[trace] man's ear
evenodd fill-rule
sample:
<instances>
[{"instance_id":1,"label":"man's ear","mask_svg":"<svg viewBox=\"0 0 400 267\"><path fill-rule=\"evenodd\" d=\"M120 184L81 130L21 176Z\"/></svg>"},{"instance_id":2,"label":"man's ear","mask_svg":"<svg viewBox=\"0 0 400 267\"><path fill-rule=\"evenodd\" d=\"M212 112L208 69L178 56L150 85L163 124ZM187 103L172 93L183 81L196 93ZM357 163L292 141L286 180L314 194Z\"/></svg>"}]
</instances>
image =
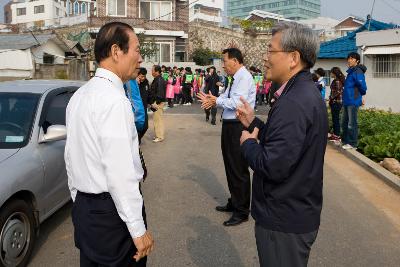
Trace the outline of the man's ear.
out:
<instances>
[{"instance_id":1,"label":"man's ear","mask_svg":"<svg viewBox=\"0 0 400 267\"><path fill-rule=\"evenodd\" d=\"M111 56L114 61L118 61L119 53L120 49L118 45L117 44L113 44L111 48Z\"/></svg>"},{"instance_id":2,"label":"man's ear","mask_svg":"<svg viewBox=\"0 0 400 267\"><path fill-rule=\"evenodd\" d=\"M294 51L292 52L291 53L291 68L295 68L296 66L301 65L301 57L299 52L298 51Z\"/></svg>"}]
</instances>

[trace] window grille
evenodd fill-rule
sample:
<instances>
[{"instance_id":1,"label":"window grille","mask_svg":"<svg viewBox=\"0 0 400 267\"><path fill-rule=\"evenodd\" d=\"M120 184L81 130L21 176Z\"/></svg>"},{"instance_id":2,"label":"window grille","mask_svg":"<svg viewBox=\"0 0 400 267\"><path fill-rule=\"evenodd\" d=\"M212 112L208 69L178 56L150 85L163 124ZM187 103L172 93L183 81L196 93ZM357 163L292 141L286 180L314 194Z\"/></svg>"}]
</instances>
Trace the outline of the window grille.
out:
<instances>
[{"instance_id":1,"label":"window grille","mask_svg":"<svg viewBox=\"0 0 400 267\"><path fill-rule=\"evenodd\" d=\"M375 55L373 58L373 77L376 78L400 78L400 54L391 54L389 55Z\"/></svg>"}]
</instances>

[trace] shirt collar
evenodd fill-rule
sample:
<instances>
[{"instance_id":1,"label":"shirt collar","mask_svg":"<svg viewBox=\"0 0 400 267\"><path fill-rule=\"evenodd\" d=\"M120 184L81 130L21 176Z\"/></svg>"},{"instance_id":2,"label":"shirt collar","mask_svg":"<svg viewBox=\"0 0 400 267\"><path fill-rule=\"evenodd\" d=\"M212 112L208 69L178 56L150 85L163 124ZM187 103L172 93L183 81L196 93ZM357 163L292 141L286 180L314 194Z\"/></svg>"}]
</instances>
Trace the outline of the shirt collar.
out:
<instances>
[{"instance_id":1,"label":"shirt collar","mask_svg":"<svg viewBox=\"0 0 400 267\"><path fill-rule=\"evenodd\" d=\"M114 73L106 69L102 68L97 68L95 75L95 76L107 79L108 80L114 84L114 86L120 89L123 89L123 83L121 79Z\"/></svg>"},{"instance_id":2,"label":"shirt collar","mask_svg":"<svg viewBox=\"0 0 400 267\"><path fill-rule=\"evenodd\" d=\"M245 70L247 69L243 66L233 75L233 79L235 80L240 77L240 76L244 69Z\"/></svg>"},{"instance_id":3,"label":"shirt collar","mask_svg":"<svg viewBox=\"0 0 400 267\"><path fill-rule=\"evenodd\" d=\"M283 91L287 84L287 82L283 83L285 84L282 84L280 88L276 91L274 95L275 95L276 98L279 98L281 95Z\"/></svg>"}]
</instances>

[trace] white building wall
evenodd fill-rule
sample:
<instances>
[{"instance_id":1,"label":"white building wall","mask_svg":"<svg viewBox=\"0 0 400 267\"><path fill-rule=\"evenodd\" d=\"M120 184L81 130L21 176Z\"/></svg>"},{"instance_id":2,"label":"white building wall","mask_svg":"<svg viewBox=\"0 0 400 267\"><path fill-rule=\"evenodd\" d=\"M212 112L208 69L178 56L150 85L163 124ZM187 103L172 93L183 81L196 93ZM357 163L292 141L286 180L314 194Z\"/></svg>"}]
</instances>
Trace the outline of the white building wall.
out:
<instances>
[{"instance_id":1,"label":"white building wall","mask_svg":"<svg viewBox=\"0 0 400 267\"><path fill-rule=\"evenodd\" d=\"M224 0L201 0L197 2L196 3L204 6L216 8L222 10L220 11L224 10Z\"/></svg>"},{"instance_id":2,"label":"white building wall","mask_svg":"<svg viewBox=\"0 0 400 267\"><path fill-rule=\"evenodd\" d=\"M27 23L33 25L33 22L38 21L44 21L46 26L53 25L54 19L65 16L65 8L61 2L56 2L53 0L37 0L39 1L28 2L16 3L11 6L12 12L12 24ZM44 5L44 13L40 13L34 14L34 6ZM26 8L26 14L24 15L17 16L17 8ZM58 17L56 15L56 8L60 9Z\"/></svg>"},{"instance_id":3,"label":"white building wall","mask_svg":"<svg viewBox=\"0 0 400 267\"><path fill-rule=\"evenodd\" d=\"M34 67L32 55L30 49L24 50L0 50L0 78L3 77L28 78L32 78L34 73Z\"/></svg>"},{"instance_id":4,"label":"white building wall","mask_svg":"<svg viewBox=\"0 0 400 267\"><path fill-rule=\"evenodd\" d=\"M208 21L215 23L222 23L222 15L224 8L224 1L222 0L201 0L190 6L189 11L189 21L196 21L197 19L201 20ZM200 13L195 13L195 5L201 5L207 7L209 7L219 9L219 16L211 16L206 14Z\"/></svg>"},{"instance_id":5,"label":"white building wall","mask_svg":"<svg viewBox=\"0 0 400 267\"><path fill-rule=\"evenodd\" d=\"M394 112L400 113L400 78L377 78L373 77L373 56L367 55L369 56L364 56L364 64L368 68L366 74L365 72L367 86L366 103L365 107L371 108L375 108L384 110L388 110L390 109Z\"/></svg>"},{"instance_id":6,"label":"white building wall","mask_svg":"<svg viewBox=\"0 0 400 267\"><path fill-rule=\"evenodd\" d=\"M43 64L43 57L44 53L50 54L55 56L54 60L54 64L64 64L65 52L65 51L58 46L54 41L50 40L48 42L36 48L32 48L32 53L34 57L35 62L41 64Z\"/></svg>"},{"instance_id":7,"label":"white building wall","mask_svg":"<svg viewBox=\"0 0 400 267\"><path fill-rule=\"evenodd\" d=\"M374 55L363 55L363 51L359 49L362 59L362 63L368 68L366 74L367 91L366 100L366 107L388 110L390 109L394 112L400 113L400 78L387 78L373 77L373 63ZM357 33L356 40L356 45L366 50L369 48L379 47L386 48L387 53L392 53L390 46L398 46L400 43L400 33L399 29L388 29L390 30L385 30L370 32L365 32Z\"/></svg>"}]
</instances>

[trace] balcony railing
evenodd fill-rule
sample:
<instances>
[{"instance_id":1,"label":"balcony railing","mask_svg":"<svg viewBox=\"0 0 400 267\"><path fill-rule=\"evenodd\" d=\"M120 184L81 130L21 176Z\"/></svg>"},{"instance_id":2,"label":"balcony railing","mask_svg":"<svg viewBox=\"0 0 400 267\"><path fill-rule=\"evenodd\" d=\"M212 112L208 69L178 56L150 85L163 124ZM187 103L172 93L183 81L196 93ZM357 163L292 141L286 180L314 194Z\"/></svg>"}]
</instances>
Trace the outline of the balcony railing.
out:
<instances>
[{"instance_id":1,"label":"balcony railing","mask_svg":"<svg viewBox=\"0 0 400 267\"><path fill-rule=\"evenodd\" d=\"M89 20L89 27L100 27L106 23L110 22L117 21L123 22L128 24L135 28L142 28L146 30L158 30L177 31L181 31L188 32L188 28L189 24L187 22L177 21L167 21L157 20L157 21L140 18L126 17L115 17L106 16L102 17L89 17L88 22Z\"/></svg>"}]
</instances>

